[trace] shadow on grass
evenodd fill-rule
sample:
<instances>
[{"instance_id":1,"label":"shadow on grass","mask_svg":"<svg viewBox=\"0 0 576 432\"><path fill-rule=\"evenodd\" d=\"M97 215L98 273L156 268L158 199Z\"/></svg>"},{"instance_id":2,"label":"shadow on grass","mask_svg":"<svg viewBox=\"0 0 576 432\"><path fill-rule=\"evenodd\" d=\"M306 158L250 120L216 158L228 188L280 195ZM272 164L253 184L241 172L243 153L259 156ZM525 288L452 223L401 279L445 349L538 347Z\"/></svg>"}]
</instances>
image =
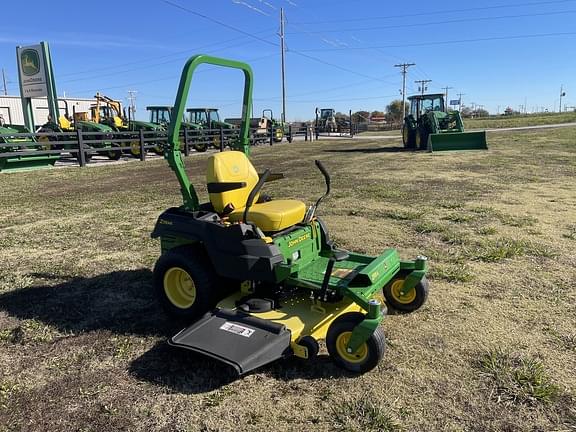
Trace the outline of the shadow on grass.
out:
<instances>
[{"instance_id":1,"label":"shadow on grass","mask_svg":"<svg viewBox=\"0 0 576 432\"><path fill-rule=\"evenodd\" d=\"M163 313L154 297L151 284L153 274L148 268L128 271L119 271L101 275L91 278L74 278L56 285L42 285L16 290L0 295L0 309L22 320L36 320L56 328L62 332L80 333L106 329L114 333L147 336L157 335L166 336L177 330Z\"/></svg>"},{"instance_id":2,"label":"shadow on grass","mask_svg":"<svg viewBox=\"0 0 576 432\"><path fill-rule=\"evenodd\" d=\"M166 387L177 393L198 394L212 391L253 374L264 374L275 379L288 382L297 379L303 379L312 381L338 377L351 377L356 376L335 366L327 355L322 355L313 361L308 362L292 357L281 359L252 371L240 377L233 368L221 362L185 349L171 347L165 342L160 342L130 363L129 373L137 379L156 385Z\"/></svg>"},{"instance_id":3,"label":"shadow on grass","mask_svg":"<svg viewBox=\"0 0 576 432\"><path fill-rule=\"evenodd\" d=\"M376 153L392 153L405 152L409 151L401 147L376 147L372 148L360 148L338 149L332 149L324 150L324 152L335 153L369 153L367 154Z\"/></svg>"},{"instance_id":4,"label":"shadow on grass","mask_svg":"<svg viewBox=\"0 0 576 432\"><path fill-rule=\"evenodd\" d=\"M65 282L54 285L42 285L16 290L0 295L0 310L22 320L35 320L56 328L59 332L76 334L96 331L107 331L122 335L170 337L182 329L182 325L173 322L164 314L156 300L152 288L152 272L146 268L137 270L113 272L90 278L71 278ZM137 379L167 387L177 393L203 393L215 390L239 378L234 369L220 362L184 349L171 347L164 339L140 356L132 360L128 367L129 373ZM336 367L326 356L322 356L312 363L307 363L294 358L280 360L258 369L253 373L263 373L280 380L289 381L297 378L313 380L337 376L346 376L345 372ZM35 274L34 276L49 280L56 279L53 275Z\"/></svg>"}]
</instances>

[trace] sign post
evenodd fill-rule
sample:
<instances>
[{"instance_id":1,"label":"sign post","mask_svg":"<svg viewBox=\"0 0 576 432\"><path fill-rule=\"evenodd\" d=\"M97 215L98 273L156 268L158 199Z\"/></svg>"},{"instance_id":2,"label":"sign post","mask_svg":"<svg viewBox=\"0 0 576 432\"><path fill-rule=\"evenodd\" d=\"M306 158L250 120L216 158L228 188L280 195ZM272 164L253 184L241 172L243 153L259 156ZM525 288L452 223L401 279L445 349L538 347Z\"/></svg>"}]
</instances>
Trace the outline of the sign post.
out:
<instances>
[{"instance_id":1,"label":"sign post","mask_svg":"<svg viewBox=\"0 0 576 432\"><path fill-rule=\"evenodd\" d=\"M48 43L46 41L39 44L25 47L17 46L17 60L19 72L19 76L20 90L24 115L25 125L31 132L35 131L34 117L32 103L32 98L47 97L48 109L53 122L58 122L59 114L55 83Z\"/></svg>"}]
</instances>

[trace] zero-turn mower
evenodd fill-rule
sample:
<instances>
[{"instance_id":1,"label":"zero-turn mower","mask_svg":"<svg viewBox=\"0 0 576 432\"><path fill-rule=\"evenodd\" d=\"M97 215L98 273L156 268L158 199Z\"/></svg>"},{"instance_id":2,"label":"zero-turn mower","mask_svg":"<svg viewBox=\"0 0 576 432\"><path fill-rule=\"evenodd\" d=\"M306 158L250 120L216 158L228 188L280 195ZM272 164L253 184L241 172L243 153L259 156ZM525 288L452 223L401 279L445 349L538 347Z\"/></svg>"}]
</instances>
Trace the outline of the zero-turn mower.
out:
<instances>
[{"instance_id":1,"label":"zero-turn mower","mask_svg":"<svg viewBox=\"0 0 576 432\"><path fill-rule=\"evenodd\" d=\"M309 207L297 200L271 200L261 193L265 182L284 176L267 171L259 175L248 158L250 149L248 135L253 81L251 68L247 64L203 55L191 57L184 67L174 107L165 156L180 182L183 206L168 209L160 215L152 234L152 238L160 238L162 253L154 268L154 286L164 308L172 317L192 323L170 339L170 344L212 357L230 365L242 374L278 359L291 356L312 360L319 352L319 341L325 340L329 355L338 366L356 373L365 373L377 365L385 352L385 337L380 324L389 307L402 312L410 312L422 307L428 295L427 259L422 257L402 262L396 249L385 249L380 256L368 256L339 249L331 241L326 224L316 215L317 208L330 191L330 176L320 161L315 161L325 180L327 192ZM208 157L207 178L209 201L201 205L185 171L178 137L192 76L198 65L204 63L243 70L245 79L241 130L238 141L231 144L235 150L216 153Z\"/></svg>"}]
</instances>

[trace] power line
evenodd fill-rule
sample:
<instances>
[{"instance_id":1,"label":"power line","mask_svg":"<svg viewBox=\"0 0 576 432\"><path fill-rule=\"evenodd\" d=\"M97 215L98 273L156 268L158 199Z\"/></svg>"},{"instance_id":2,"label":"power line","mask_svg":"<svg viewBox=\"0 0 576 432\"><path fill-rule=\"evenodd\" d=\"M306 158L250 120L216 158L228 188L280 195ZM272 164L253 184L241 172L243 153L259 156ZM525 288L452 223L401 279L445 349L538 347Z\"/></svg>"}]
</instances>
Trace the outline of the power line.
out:
<instances>
[{"instance_id":1,"label":"power line","mask_svg":"<svg viewBox=\"0 0 576 432\"><path fill-rule=\"evenodd\" d=\"M401 24L384 26L356 28L325 30L308 32L311 33L336 33L356 31L368 31L392 29L407 28L427 26L470 22L487 21L506 19L512 19L530 17L534 17L571 14L576 13L576 10L568 10L566 11L546 12L530 14L521 14L490 17L463 18L439 21L421 23ZM288 34L298 34L298 32L291 32Z\"/></svg>"},{"instance_id":2,"label":"power line","mask_svg":"<svg viewBox=\"0 0 576 432\"><path fill-rule=\"evenodd\" d=\"M130 62L88 69L81 71L59 74L60 77L73 76L93 72L114 69L121 67L144 63L158 60L175 56L179 56L186 53L194 52L215 46L232 42L237 42L239 38L235 38L229 39L223 41L215 42L192 49L181 50L173 53L160 56L156 56ZM268 28L255 33L256 34L263 34L271 31L275 28Z\"/></svg>"},{"instance_id":3,"label":"power line","mask_svg":"<svg viewBox=\"0 0 576 432\"><path fill-rule=\"evenodd\" d=\"M219 21L185 7L177 4L169 0L162 0L163 2L190 13L208 20L214 23L222 26L226 28L240 33L272 46L278 47L279 45L262 38L258 37L243 30ZM318 58L306 54L301 51L287 49L287 51L311 60L346 72L377 81L381 81L377 78L373 77L352 70L333 63L328 62Z\"/></svg>"},{"instance_id":4,"label":"power line","mask_svg":"<svg viewBox=\"0 0 576 432\"><path fill-rule=\"evenodd\" d=\"M309 22L301 22L297 24L322 24L331 23L352 22L367 21L385 19L408 18L421 16L440 15L444 15L448 13L473 12L477 11L510 8L535 6L555 4L572 3L576 1L576 0L555 0L551 1L535 2L524 3L520 3L505 5L501 5L461 9L439 10L418 13L389 16L355 18L340 20L333 20Z\"/></svg>"},{"instance_id":5,"label":"power line","mask_svg":"<svg viewBox=\"0 0 576 432\"><path fill-rule=\"evenodd\" d=\"M489 41L523 39L543 37L568 36L576 35L576 32L560 32L558 33L531 34L507 36L491 37L484 38L466 39L442 41L400 44L380 46L360 47L333 48L313 49L307 49L299 51L302 52L313 52L334 51L357 50L369 50L383 48L394 48L415 47L454 44L463 43L467 43Z\"/></svg>"}]
</instances>

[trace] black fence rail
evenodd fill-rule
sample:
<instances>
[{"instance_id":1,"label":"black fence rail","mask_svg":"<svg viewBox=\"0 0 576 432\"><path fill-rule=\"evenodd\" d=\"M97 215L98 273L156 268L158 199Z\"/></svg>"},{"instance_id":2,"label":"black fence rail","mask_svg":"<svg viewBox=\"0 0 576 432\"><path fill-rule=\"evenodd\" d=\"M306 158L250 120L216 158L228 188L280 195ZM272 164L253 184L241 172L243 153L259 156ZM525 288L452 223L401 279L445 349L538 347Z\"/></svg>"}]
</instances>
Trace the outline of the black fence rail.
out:
<instances>
[{"instance_id":1,"label":"black fence rail","mask_svg":"<svg viewBox=\"0 0 576 432\"><path fill-rule=\"evenodd\" d=\"M126 155L145 160L149 151L158 155L163 154L168 142L167 131L141 131L101 132L76 130L72 132L15 133L7 134L0 134L0 159L20 158L20 159L45 157L50 158L74 158L81 167L89 163L93 156L103 156L113 160L117 160ZM239 137L239 129L185 129L180 132L181 151L187 156L193 152L204 152L210 149L216 149L221 151L235 143ZM278 142L273 130L259 130L255 129L250 131L249 139L252 145L273 144ZM293 138L290 127L283 138L291 142Z\"/></svg>"}]
</instances>

